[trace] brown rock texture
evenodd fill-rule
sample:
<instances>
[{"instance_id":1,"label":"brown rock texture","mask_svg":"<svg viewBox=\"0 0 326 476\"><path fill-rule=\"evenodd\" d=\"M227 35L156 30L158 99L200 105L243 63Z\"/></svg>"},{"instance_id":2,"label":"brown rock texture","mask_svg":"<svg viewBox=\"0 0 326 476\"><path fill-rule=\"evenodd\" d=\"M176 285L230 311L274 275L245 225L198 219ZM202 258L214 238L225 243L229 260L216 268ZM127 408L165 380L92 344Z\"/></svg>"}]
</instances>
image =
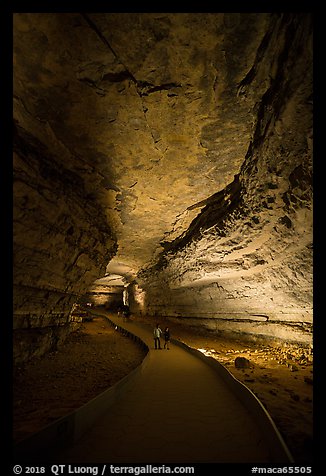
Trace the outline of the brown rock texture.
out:
<instances>
[{"instance_id":1,"label":"brown rock texture","mask_svg":"<svg viewBox=\"0 0 326 476\"><path fill-rule=\"evenodd\" d=\"M110 273L122 274L129 285L129 299L133 313L171 316L211 330L311 343L312 327L312 21L309 13L15 13L14 18L14 269L14 296L15 360L20 362L54 347L71 328L71 311L73 304L92 288L94 282Z\"/></svg>"},{"instance_id":2,"label":"brown rock texture","mask_svg":"<svg viewBox=\"0 0 326 476\"><path fill-rule=\"evenodd\" d=\"M65 416L78 408L118 381L139 364L144 357L144 352L137 343L122 335L113 328L102 315L96 316L96 312L104 312L95 310L95 316L92 321L84 322L78 330L70 334L65 343L59 345L58 349L21 366L16 371L13 384L13 436L16 443L38 431L59 418ZM277 426L293 457L296 465L302 464L310 465L312 460L313 444L312 422L313 418L312 353L298 344L295 348L286 344L281 348L275 348L261 343L245 342L241 339L231 339L215 335L197 327L191 328L181 322L176 324L165 319L160 322L162 327L169 326L172 338L179 340L217 360L225 366L231 374L245 385L259 398ZM132 316L132 320L152 328L153 319ZM248 368L238 368L235 364L236 359L250 361Z\"/></svg>"}]
</instances>

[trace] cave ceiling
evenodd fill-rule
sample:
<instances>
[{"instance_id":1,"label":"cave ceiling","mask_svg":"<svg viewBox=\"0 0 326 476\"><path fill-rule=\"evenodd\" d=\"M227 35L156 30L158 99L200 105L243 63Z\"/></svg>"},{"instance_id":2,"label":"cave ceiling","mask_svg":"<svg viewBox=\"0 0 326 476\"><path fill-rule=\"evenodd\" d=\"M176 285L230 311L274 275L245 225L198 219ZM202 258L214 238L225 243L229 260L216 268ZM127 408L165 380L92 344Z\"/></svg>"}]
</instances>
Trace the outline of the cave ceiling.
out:
<instances>
[{"instance_id":1,"label":"cave ceiling","mask_svg":"<svg viewBox=\"0 0 326 476\"><path fill-rule=\"evenodd\" d=\"M259 111L257 105L266 92L271 91L271 74L277 76L282 47L287 38L271 35L278 17L266 13L20 13L14 15L14 115L17 128L46 146L66 171L80 178L91 200L103 211L117 241L117 252L108 264L107 274L121 274L131 281L142 270L154 265L166 248L185 234L213 197L229 188L239 174L252 144ZM277 52L275 61L270 57L272 49ZM260 235L261 244L267 240Z\"/></svg>"},{"instance_id":2,"label":"cave ceiling","mask_svg":"<svg viewBox=\"0 0 326 476\"><path fill-rule=\"evenodd\" d=\"M118 241L118 252L110 264L110 270L133 275L152 261L162 250L160 243L173 240L184 232L203 206L206 199L232 182L244 160L251 136L250 102L238 101L237 88L254 63L257 49L264 35L267 19L265 14L136 13L132 14L50 14L15 14L15 53L20 57L15 66L15 96L14 103L19 125L47 144L59 155L65 157L65 166L82 177L90 193L105 209Z\"/></svg>"}]
</instances>

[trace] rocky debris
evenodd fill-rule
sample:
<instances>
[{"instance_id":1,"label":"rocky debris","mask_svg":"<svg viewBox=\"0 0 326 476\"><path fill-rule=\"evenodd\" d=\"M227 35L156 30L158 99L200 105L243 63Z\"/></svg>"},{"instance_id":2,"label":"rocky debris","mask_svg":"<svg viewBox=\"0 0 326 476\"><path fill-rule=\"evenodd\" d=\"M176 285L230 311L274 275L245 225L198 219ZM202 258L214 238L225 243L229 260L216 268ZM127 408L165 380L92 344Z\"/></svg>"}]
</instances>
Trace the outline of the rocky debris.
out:
<instances>
[{"instance_id":1,"label":"rocky debris","mask_svg":"<svg viewBox=\"0 0 326 476\"><path fill-rule=\"evenodd\" d=\"M298 371L298 367L296 365L290 364L289 367L290 371L293 372Z\"/></svg>"},{"instance_id":2,"label":"rocky debris","mask_svg":"<svg viewBox=\"0 0 326 476\"><path fill-rule=\"evenodd\" d=\"M257 360L280 365L286 367L292 372L298 371L301 368L310 367L313 363L313 349L309 346L305 346L297 344L285 344L277 346L267 345L256 346L257 348L254 347L250 348L246 347L239 349L227 349L224 353L211 349L198 349L207 355L211 356L226 365L238 362L238 368L241 368L242 362L248 361L253 366ZM240 354L235 357L236 354Z\"/></svg>"},{"instance_id":3,"label":"rocky debris","mask_svg":"<svg viewBox=\"0 0 326 476\"><path fill-rule=\"evenodd\" d=\"M297 394L293 392L289 392L289 394L291 398L292 399L297 402L300 400L300 396Z\"/></svg>"},{"instance_id":4,"label":"rocky debris","mask_svg":"<svg viewBox=\"0 0 326 476\"><path fill-rule=\"evenodd\" d=\"M241 369L249 368L250 366L250 362L247 358L243 357L236 357L235 361L234 362L236 368Z\"/></svg>"}]
</instances>

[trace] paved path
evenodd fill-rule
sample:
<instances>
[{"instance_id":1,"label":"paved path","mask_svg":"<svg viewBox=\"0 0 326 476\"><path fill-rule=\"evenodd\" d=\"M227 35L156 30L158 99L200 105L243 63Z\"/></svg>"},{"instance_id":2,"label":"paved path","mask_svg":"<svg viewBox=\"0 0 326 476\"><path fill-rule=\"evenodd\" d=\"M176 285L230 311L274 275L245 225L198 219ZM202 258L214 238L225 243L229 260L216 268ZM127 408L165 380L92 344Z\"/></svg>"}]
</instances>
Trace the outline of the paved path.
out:
<instances>
[{"instance_id":1,"label":"paved path","mask_svg":"<svg viewBox=\"0 0 326 476\"><path fill-rule=\"evenodd\" d=\"M216 462L233 463L272 462L270 451L259 429L249 412L225 384L216 371L200 359L177 345L170 344L170 350L154 350L152 332L146 325L130 321L124 323L122 318L110 315L111 321L125 328L142 339L149 346L149 352L133 382L99 420L91 430L72 446L57 454L56 460L62 463L85 463L89 462L132 463L205 463Z\"/></svg>"}]
</instances>

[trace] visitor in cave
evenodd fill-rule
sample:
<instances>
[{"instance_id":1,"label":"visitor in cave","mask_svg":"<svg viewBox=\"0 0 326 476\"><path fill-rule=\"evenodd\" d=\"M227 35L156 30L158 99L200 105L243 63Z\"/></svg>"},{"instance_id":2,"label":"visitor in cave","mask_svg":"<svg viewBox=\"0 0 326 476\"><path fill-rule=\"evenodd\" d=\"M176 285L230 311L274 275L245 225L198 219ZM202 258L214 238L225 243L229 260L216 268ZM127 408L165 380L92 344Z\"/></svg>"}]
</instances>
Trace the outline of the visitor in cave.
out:
<instances>
[{"instance_id":1,"label":"visitor in cave","mask_svg":"<svg viewBox=\"0 0 326 476\"><path fill-rule=\"evenodd\" d=\"M165 327L164 334L164 341L165 339L164 345L164 349L170 350L169 349L170 335L170 331L168 327Z\"/></svg>"},{"instance_id":2,"label":"visitor in cave","mask_svg":"<svg viewBox=\"0 0 326 476\"><path fill-rule=\"evenodd\" d=\"M162 331L158 323L157 323L155 328L154 329L154 348L157 349L161 349L161 344L160 340L162 333Z\"/></svg>"},{"instance_id":3,"label":"visitor in cave","mask_svg":"<svg viewBox=\"0 0 326 476\"><path fill-rule=\"evenodd\" d=\"M130 316L130 310L128 305L123 305L122 312L125 322Z\"/></svg>"}]
</instances>

